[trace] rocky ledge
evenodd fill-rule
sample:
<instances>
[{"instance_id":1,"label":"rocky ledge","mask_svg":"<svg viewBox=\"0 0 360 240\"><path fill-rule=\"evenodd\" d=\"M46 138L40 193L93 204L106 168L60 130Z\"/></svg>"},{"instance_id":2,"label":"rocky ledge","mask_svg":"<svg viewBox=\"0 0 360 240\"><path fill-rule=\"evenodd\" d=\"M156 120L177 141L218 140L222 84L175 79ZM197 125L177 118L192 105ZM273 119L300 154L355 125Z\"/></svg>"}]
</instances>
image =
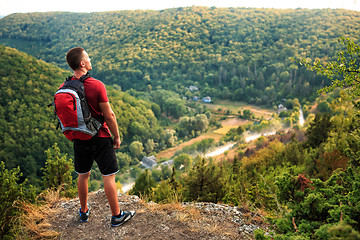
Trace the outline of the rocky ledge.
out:
<instances>
[{"instance_id":1,"label":"rocky ledge","mask_svg":"<svg viewBox=\"0 0 360 240\"><path fill-rule=\"evenodd\" d=\"M260 228L267 231L268 227L263 218L260 214L241 207L235 207L223 204L205 203L183 203L157 204L153 202L146 203L136 196L131 196L123 194L119 194L119 204L122 209L127 210L134 210L138 212L132 220L121 226L115 228L110 226L110 209L103 189L89 194L89 202L91 209L89 221L85 223L80 223L78 214L79 208L79 201L77 198L56 203L51 209L55 212L48 221L52 230L59 233L59 239L128 239L145 239L149 240L154 239L171 239L175 240L179 239L253 239L255 230Z\"/></svg>"}]
</instances>

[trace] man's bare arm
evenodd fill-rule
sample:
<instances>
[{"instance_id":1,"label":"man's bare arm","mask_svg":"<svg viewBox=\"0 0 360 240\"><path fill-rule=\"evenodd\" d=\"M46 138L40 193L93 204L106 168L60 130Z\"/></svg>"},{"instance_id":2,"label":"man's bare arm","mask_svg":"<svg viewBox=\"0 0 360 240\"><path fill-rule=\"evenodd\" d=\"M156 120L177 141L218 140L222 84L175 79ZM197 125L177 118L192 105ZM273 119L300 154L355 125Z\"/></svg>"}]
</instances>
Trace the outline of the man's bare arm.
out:
<instances>
[{"instance_id":1,"label":"man's bare arm","mask_svg":"<svg viewBox=\"0 0 360 240\"><path fill-rule=\"evenodd\" d=\"M121 141L119 135L118 127L115 114L114 113L109 103L110 102L100 102L99 105L100 109L104 116L104 119L108 126L113 136L114 144L114 148L117 149L120 147Z\"/></svg>"}]
</instances>

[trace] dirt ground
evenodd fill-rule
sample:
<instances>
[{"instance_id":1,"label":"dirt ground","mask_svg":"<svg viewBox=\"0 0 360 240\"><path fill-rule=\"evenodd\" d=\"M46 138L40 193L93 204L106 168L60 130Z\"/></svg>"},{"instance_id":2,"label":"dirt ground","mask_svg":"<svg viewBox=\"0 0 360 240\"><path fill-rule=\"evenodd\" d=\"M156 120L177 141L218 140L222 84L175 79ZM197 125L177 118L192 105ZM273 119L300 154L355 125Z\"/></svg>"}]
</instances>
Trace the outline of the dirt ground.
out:
<instances>
[{"instance_id":1,"label":"dirt ground","mask_svg":"<svg viewBox=\"0 0 360 240\"><path fill-rule=\"evenodd\" d=\"M79 200L75 199L57 203L53 209L57 212L49 221L51 225L51 229L59 233L58 238L63 240L82 239L122 239L127 240L138 239L155 240L168 239L177 240L184 239L188 240L195 239L253 239L255 229L259 228L266 229L266 226L261 215L252 212L244 208L238 208L220 204L204 203L182 204L178 203L162 205L154 203L145 203L137 197L119 194L119 205L124 210L134 210L138 212L130 221L119 227L110 227L110 209L103 189L89 194L89 203L91 208L89 220L85 223L81 223L78 216Z\"/></svg>"}]
</instances>

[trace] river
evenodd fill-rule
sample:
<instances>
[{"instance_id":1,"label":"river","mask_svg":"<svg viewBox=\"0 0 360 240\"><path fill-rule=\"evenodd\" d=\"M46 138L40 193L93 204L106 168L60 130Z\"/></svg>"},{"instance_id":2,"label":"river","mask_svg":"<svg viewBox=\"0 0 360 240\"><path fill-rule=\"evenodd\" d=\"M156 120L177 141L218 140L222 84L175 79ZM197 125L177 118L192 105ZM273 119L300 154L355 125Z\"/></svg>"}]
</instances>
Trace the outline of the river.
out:
<instances>
[{"instance_id":1,"label":"river","mask_svg":"<svg viewBox=\"0 0 360 240\"><path fill-rule=\"evenodd\" d=\"M277 132L275 131L271 131L273 132L259 133L252 134L246 137L245 140L247 142L254 140L262 136L266 136L273 135Z\"/></svg>"},{"instance_id":2,"label":"river","mask_svg":"<svg viewBox=\"0 0 360 240\"><path fill-rule=\"evenodd\" d=\"M131 191L131 189L135 183L136 182L133 182L123 185L122 190L123 193L127 193L130 189Z\"/></svg>"},{"instance_id":3,"label":"river","mask_svg":"<svg viewBox=\"0 0 360 240\"><path fill-rule=\"evenodd\" d=\"M205 157L213 157L219 155L232 148L236 143L230 143L228 144L227 144L209 153L205 154Z\"/></svg>"},{"instance_id":4,"label":"river","mask_svg":"<svg viewBox=\"0 0 360 240\"><path fill-rule=\"evenodd\" d=\"M299 125L302 126L304 125L305 121L303 113L301 106L300 105L299 114Z\"/></svg>"}]
</instances>

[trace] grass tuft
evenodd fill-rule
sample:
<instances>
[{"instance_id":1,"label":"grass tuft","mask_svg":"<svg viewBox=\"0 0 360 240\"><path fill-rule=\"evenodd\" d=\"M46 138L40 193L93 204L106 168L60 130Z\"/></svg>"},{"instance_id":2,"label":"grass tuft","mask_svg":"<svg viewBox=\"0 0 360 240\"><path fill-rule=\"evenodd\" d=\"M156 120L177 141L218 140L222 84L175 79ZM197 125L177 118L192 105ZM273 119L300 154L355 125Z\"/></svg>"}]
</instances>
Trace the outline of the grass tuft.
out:
<instances>
[{"instance_id":1,"label":"grass tuft","mask_svg":"<svg viewBox=\"0 0 360 240\"><path fill-rule=\"evenodd\" d=\"M21 232L16 239L56 239L59 233L51 229L51 225L46 221L57 212L52 208L54 204L61 200L60 190L55 190L49 189L39 195L39 199L42 199L37 201L40 205L30 203L23 200L15 202L14 204L22 213L19 220L21 228Z\"/></svg>"}]
</instances>

